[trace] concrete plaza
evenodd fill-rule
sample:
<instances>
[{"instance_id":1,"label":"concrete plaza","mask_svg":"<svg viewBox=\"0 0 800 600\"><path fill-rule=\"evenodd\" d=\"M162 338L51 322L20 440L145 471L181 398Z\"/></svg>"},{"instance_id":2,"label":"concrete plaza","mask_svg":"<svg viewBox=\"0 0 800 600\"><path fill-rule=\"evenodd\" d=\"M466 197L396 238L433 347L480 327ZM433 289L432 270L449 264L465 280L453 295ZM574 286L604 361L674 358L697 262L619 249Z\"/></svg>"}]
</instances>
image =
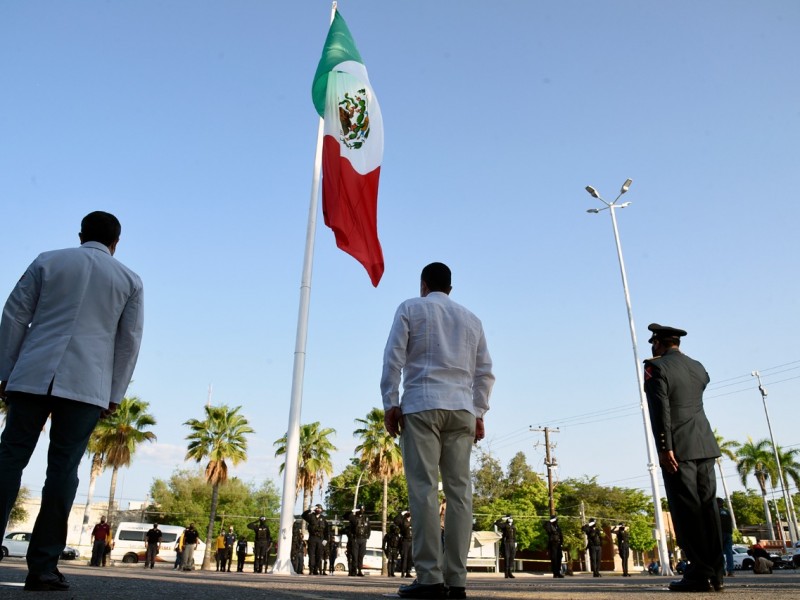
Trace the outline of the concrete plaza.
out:
<instances>
[{"instance_id":1,"label":"concrete plaza","mask_svg":"<svg viewBox=\"0 0 800 600\"><path fill-rule=\"evenodd\" d=\"M382 597L393 594L400 583L407 583L412 580L371 575L356 579L339 573L333 576L280 576L268 574L173 571L169 565L157 565L155 569L144 569L142 565L93 568L81 563L62 562L59 567L72 585L68 592L23 593L22 587L27 571L24 559L7 559L0 561L0 599L49 597L67 600L152 600L166 598L177 600L191 600L231 598L235 600L275 599L298 600L359 600ZM645 599L681 595L667 591L668 578L640 574L624 579L617 574L609 573L600 578L592 578L590 574L580 574L558 580L542 575L520 574L513 580L494 574L470 574L467 590L468 598L503 600L533 599L556 600L579 598L595 600L616 598ZM750 571L726 580L724 594L709 593L691 594L692 598L720 598L786 600L800 598L800 572L789 570L767 575L754 575Z\"/></svg>"}]
</instances>

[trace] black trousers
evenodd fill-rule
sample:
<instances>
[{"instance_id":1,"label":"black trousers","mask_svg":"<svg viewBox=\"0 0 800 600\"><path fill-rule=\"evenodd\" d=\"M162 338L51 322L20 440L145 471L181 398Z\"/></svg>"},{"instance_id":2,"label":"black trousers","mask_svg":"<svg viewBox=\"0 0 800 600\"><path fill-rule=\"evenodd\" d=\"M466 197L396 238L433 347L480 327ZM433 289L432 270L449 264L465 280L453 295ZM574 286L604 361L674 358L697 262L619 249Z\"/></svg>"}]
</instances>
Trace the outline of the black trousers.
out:
<instances>
[{"instance_id":1,"label":"black trousers","mask_svg":"<svg viewBox=\"0 0 800 600\"><path fill-rule=\"evenodd\" d=\"M563 552L562 545L560 544L548 544L548 550L550 557L552 575L557 576L561 574L561 568Z\"/></svg>"},{"instance_id":2,"label":"black trousers","mask_svg":"<svg viewBox=\"0 0 800 600\"><path fill-rule=\"evenodd\" d=\"M590 563L592 572L596 575L599 574L600 568L601 552L602 546L597 546L589 545L588 549L590 558Z\"/></svg>"},{"instance_id":3,"label":"black trousers","mask_svg":"<svg viewBox=\"0 0 800 600\"><path fill-rule=\"evenodd\" d=\"M630 551L628 547L623 546L619 548L619 553L622 563L623 575L628 575L628 565L629 553Z\"/></svg>"},{"instance_id":4,"label":"black trousers","mask_svg":"<svg viewBox=\"0 0 800 600\"><path fill-rule=\"evenodd\" d=\"M254 572L266 572L267 568L267 554L269 546L269 542L265 540L256 540L254 546Z\"/></svg>"},{"instance_id":5,"label":"black trousers","mask_svg":"<svg viewBox=\"0 0 800 600\"><path fill-rule=\"evenodd\" d=\"M683 578L693 580L702 580L717 576L721 582L724 572L724 564L721 528L718 509L716 503L716 479L714 469L717 461L713 458L690 461L680 461L677 473L672 475L663 473L665 489L676 534L678 544L688 557L689 564Z\"/></svg>"},{"instance_id":6,"label":"black trousers","mask_svg":"<svg viewBox=\"0 0 800 600\"><path fill-rule=\"evenodd\" d=\"M516 547L514 542L508 541L502 541L501 544L502 548L505 567L505 575L511 575L512 573L514 560L516 552Z\"/></svg>"},{"instance_id":7,"label":"black trousers","mask_svg":"<svg viewBox=\"0 0 800 600\"><path fill-rule=\"evenodd\" d=\"M20 488L23 469L27 466L43 428L50 416L49 434L50 438L45 482L42 491L40 510L35 522L27 554L29 573L36 575L53 573L66 543L68 519L78 486L78 467L101 412L101 407L53 396L7 392L8 413L0 442L0 517L4 529Z\"/></svg>"},{"instance_id":8,"label":"black trousers","mask_svg":"<svg viewBox=\"0 0 800 600\"><path fill-rule=\"evenodd\" d=\"M366 552L366 547L367 539L355 539L353 543L354 557L354 564L353 568L355 569L356 573L361 573L364 559Z\"/></svg>"},{"instance_id":9,"label":"black trousers","mask_svg":"<svg viewBox=\"0 0 800 600\"><path fill-rule=\"evenodd\" d=\"M323 553L322 538L317 536L310 536L307 542L307 547L309 562L309 572L312 574L317 574L321 572L323 567L322 563L323 559Z\"/></svg>"},{"instance_id":10,"label":"black trousers","mask_svg":"<svg viewBox=\"0 0 800 600\"><path fill-rule=\"evenodd\" d=\"M401 542L400 567L401 574L410 574L410 569L412 565L412 542L411 538L404 538Z\"/></svg>"}]
</instances>

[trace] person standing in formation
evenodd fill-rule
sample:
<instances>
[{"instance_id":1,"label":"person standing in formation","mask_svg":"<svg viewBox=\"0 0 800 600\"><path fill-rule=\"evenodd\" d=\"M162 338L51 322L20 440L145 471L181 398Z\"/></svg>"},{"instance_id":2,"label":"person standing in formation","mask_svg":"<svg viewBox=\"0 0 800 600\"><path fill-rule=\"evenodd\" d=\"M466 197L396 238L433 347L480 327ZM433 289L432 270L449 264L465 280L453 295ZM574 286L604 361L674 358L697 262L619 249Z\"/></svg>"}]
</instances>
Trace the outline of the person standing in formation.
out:
<instances>
[{"instance_id":1,"label":"person standing in formation","mask_svg":"<svg viewBox=\"0 0 800 600\"><path fill-rule=\"evenodd\" d=\"M597 525L596 521L593 517L587 524L582 526L582 530L585 534L587 538L587 548L589 552L591 569L594 577L601 577L600 570L602 543L602 530Z\"/></svg>"},{"instance_id":2,"label":"person standing in formation","mask_svg":"<svg viewBox=\"0 0 800 600\"><path fill-rule=\"evenodd\" d=\"M225 546L225 558L227 566L227 572L231 571L234 549L236 545L237 539L236 535L235 535L233 526L229 526L228 530L225 534L224 538Z\"/></svg>"},{"instance_id":3,"label":"person standing in formation","mask_svg":"<svg viewBox=\"0 0 800 600\"><path fill-rule=\"evenodd\" d=\"M349 576L364 576L362 570L365 554L366 556L366 545L370 535L370 525L369 520L366 514L365 506L362 504L352 511L348 511L343 515L343 519L347 521L349 525L348 530L348 549L350 550L349 561L350 565Z\"/></svg>"},{"instance_id":4,"label":"person standing in formation","mask_svg":"<svg viewBox=\"0 0 800 600\"><path fill-rule=\"evenodd\" d=\"M501 542L501 546L503 555L505 571L505 578L515 578L512 571L516 552L516 528L513 524L513 519L510 514L496 521L495 525L502 535Z\"/></svg>"},{"instance_id":5,"label":"person standing in formation","mask_svg":"<svg viewBox=\"0 0 800 600\"><path fill-rule=\"evenodd\" d=\"M184 571L190 571L194 570L194 553L199 545L199 534L196 529L194 523L190 523L189 527L183 532L183 546L182 569ZM212 543L210 539L208 543Z\"/></svg>"},{"instance_id":6,"label":"person standing in formation","mask_svg":"<svg viewBox=\"0 0 800 600\"><path fill-rule=\"evenodd\" d=\"M387 574L390 578L395 576L396 563L399 556L401 540L397 525L391 523L388 527L388 531L384 537L382 545L384 554L387 561Z\"/></svg>"},{"instance_id":7,"label":"person standing in formation","mask_svg":"<svg viewBox=\"0 0 800 600\"><path fill-rule=\"evenodd\" d=\"M328 571L330 575L333 575L335 571L335 564L338 554L338 544L336 536L336 528L331 521L326 521L325 543L326 541L325 548L327 554L328 564Z\"/></svg>"},{"instance_id":8,"label":"person standing in formation","mask_svg":"<svg viewBox=\"0 0 800 600\"><path fill-rule=\"evenodd\" d=\"M563 535L558 522L558 517L552 514L551 517L544 525L547 536L547 547L550 558L552 574L554 578L563 578L562 568L563 546Z\"/></svg>"},{"instance_id":9,"label":"person standing in formation","mask_svg":"<svg viewBox=\"0 0 800 600\"><path fill-rule=\"evenodd\" d=\"M248 544L246 539L244 535L240 535L238 540L236 544L237 564L237 572L243 572L246 557L247 553L247 548Z\"/></svg>"},{"instance_id":10,"label":"person standing in formation","mask_svg":"<svg viewBox=\"0 0 800 600\"><path fill-rule=\"evenodd\" d=\"M703 365L682 353L680 349L681 338L688 334L684 330L652 323L647 327L652 333L650 340L653 357L644 361L644 389L647 397L651 426L657 449L666 492L678 544L687 556L689 563L682 579L671 582L668 588L672 591L707 591L711 586L716 591L723 590L724 563L720 517L716 501L716 460L721 454L713 431L704 411L703 393L710 379Z\"/></svg>"},{"instance_id":11,"label":"person standing in formation","mask_svg":"<svg viewBox=\"0 0 800 600\"><path fill-rule=\"evenodd\" d=\"M145 568L154 568L155 557L159 554L162 540L162 533L157 523L154 523L152 528L145 533L145 543L146 547L145 564Z\"/></svg>"},{"instance_id":12,"label":"person standing in formation","mask_svg":"<svg viewBox=\"0 0 800 600\"><path fill-rule=\"evenodd\" d=\"M616 528L612 528L612 533L616 532L616 542L621 561L623 573L623 577L629 577L628 566L628 562L630 550L630 535L624 523L620 523Z\"/></svg>"},{"instance_id":13,"label":"person standing in formation","mask_svg":"<svg viewBox=\"0 0 800 600\"><path fill-rule=\"evenodd\" d=\"M303 574L304 570L304 544L302 522L300 521L294 521L292 531L290 554L290 561L296 574Z\"/></svg>"},{"instance_id":14,"label":"person standing in formation","mask_svg":"<svg viewBox=\"0 0 800 600\"><path fill-rule=\"evenodd\" d=\"M268 553L271 542L271 534L264 515L259 518L259 519L248 524L247 527L251 529L255 532L254 555L254 573L267 573L268 561Z\"/></svg>"},{"instance_id":15,"label":"person standing in formation","mask_svg":"<svg viewBox=\"0 0 800 600\"><path fill-rule=\"evenodd\" d=\"M402 577L411 578L410 569L412 565L412 533L411 514L409 510L404 510L395 518L395 522L398 526L401 540L400 555L400 571Z\"/></svg>"},{"instance_id":16,"label":"person standing in formation","mask_svg":"<svg viewBox=\"0 0 800 600\"><path fill-rule=\"evenodd\" d=\"M302 518L306 521L309 535L307 543L309 562L309 574L314 575L326 575L323 566L323 542L325 539L325 531L327 527L327 522L323 515L323 508L320 504L316 504L313 511L309 508L302 513Z\"/></svg>"},{"instance_id":17,"label":"person standing in formation","mask_svg":"<svg viewBox=\"0 0 800 600\"><path fill-rule=\"evenodd\" d=\"M218 536L215 541L215 552L216 570L225 572L226 566L225 534L223 528L221 529Z\"/></svg>"}]
</instances>

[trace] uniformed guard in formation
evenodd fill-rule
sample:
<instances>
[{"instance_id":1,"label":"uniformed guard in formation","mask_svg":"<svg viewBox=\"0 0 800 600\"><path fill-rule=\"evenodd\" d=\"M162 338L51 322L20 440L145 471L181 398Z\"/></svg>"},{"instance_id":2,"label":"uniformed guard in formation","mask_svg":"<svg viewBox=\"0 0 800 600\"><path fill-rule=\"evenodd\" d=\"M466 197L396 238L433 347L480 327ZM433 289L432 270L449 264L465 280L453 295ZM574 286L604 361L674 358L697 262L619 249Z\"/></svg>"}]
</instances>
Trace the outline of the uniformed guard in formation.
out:
<instances>
[{"instance_id":1,"label":"uniformed guard in formation","mask_svg":"<svg viewBox=\"0 0 800 600\"><path fill-rule=\"evenodd\" d=\"M389 577L394 577L397 562L400 554L401 540L398 527L395 523L391 523L385 536L384 536L382 545L384 554L387 560L387 573Z\"/></svg>"},{"instance_id":2,"label":"uniformed guard in formation","mask_svg":"<svg viewBox=\"0 0 800 600\"><path fill-rule=\"evenodd\" d=\"M290 555L290 560L294 571L298 574L303 574L304 570L304 541L301 521L295 521L293 524L292 533Z\"/></svg>"},{"instance_id":3,"label":"uniformed guard in formation","mask_svg":"<svg viewBox=\"0 0 800 600\"><path fill-rule=\"evenodd\" d=\"M647 328L653 333L649 341L652 346L653 357L644 361L644 389L647 396L651 425L656 444L667 497L678 543L690 561L682 579L671 583L669 587L673 591L706 591L713 587L717 592L723 589L724 566L721 527L716 501L715 461L721 455L716 439L703 408L703 392L710 379L703 365L682 353L680 349L681 338L688 334L684 330L652 323Z\"/></svg>"},{"instance_id":4,"label":"uniformed guard in formation","mask_svg":"<svg viewBox=\"0 0 800 600\"><path fill-rule=\"evenodd\" d=\"M501 542L505 570L504 574L506 578L514 578L513 571L513 565L516 552L516 528L513 524L513 519L510 514L495 521L495 525L502 535Z\"/></svg>"},{"instance_id":5,"label":"uniformed guard in formation","mask_svg":"<svg viewBox=\"0 0 800 600\"><path fill-rule=\"evenodd\" d=\"M309 562L309 574L314 575L326 575L323 565L323 551L324 547L323 540L326 546L325 534L327 527L327 522L323 515L323 508L319 503L314 507L313 511L309 508L302 513L302 518L306 521L309 535L307 543Z\"/></svg>"},{"instance_id":6,"label":"uniformed guard in formation","mask_svg":"<svg viewBox=\"0 0 800 600\"><path fill-rule=\"evenodd\" d=\"M237 537L234 531L233 526L229 526L228 530L225 534L224 538L225 542L225 553L227 565L227 572L231 572L231 569L234 551L237 541Z\"/></svg>"},{"instance_id":7,"label":"uniformed guard in formation","mask_svg":"<svg viewBox=\"0 0 800 600\"><path fill-rule=\"evenodd\" d=\"M585 534L587 538L587 548L589 552L591 569L594 577L601 577L600 570L600 565L602 545L602 530L597 525L596 520L592 518L587 524L583 525L581 529Z\"/></svg>"},{"instance_id":8,"label":"uniformed guard in formation","mask_svg":"<svg viewBox=\"0 0 800 600\"><path fill-rule=\"evenodd\" d=\"M399 563L401 577L411 578L410 570L412 565L412 537L413 535L411 521L411 514L409 510L405 510L396 516L394 521L398 528L401 541Z\"/></svg>"},{"instance_id":9,"label":"uniformed guard in formation","mask_svg":"<svg viewBox=\"0 0 800 600\"><path fill-rule=\"evenodd\" d=\"M236 544L237 562L237 572L243 572L246 557L247 553L247 541L244 535L241 535L238 540Z\"/></svg>"},{"instance_id":10,"label":"uniformed guard in formation","mask_svg":"<svg viewBox=\"0 0 800 600\"><path fill-rule=\"evenodd\" d=\"M271 534L265 517L261 516L258 520L250 523L246 526L255 531L254 554L254 572L258 573L267 572L268 560L268 554L271 543Z\"/></svg>"},{"instance_id":11,"label":"uniformed guard in formation","mask_svg":"<svg viewBox=\"0 0 800 600\"><path fill-rule=\"evenodd\" d=\"M558 523L558 519L556 515L552 515L548 522L545 522L544 527L547 534L547 546L551 564L551 570L554 578L563 578L564 576L561 570L563 551L563 535Z\"/></svg>"},{"instance_id":12,"label":"uniformed guard in formation","mask_svg":"<svg viewBox=\"0 0 800 600\"><path fill-rule=\"evenodd\" d=\"M629 537L629 532L624 523L620 523L616 528L612 528L612 532L616 532L616 542L622 565L623 577L629 577L628 568L628 562L630 550Z\"/></svg>"},{"instance_id":13,"label":"uniformed guard in formation","mask_svg":"<svg viewBox=\"0 0 800 600\"><path fill-rule=\"evenodd\" d=\"M348 544L347 548L348 552L349 576L363 576L362 568L364 559L366 552L366 544L370 534L370 527L369 520L366 514L365 507L363 504L352 511L348 511L343 515L343 519L347 521L349 525L347 534L348 536Z\"/></svg>"},{"instance_id":14,"label":"uniformed guard in formation","mask_svg":"<svg viewBox=\"0 0 800 600\"><path fill-rule=\"evenodd\" d=\"M323 543L325 547L323 553L324 560L327 560L327 568L329 573L333 576L335 569L335 564L338 554L338 543L336 533L336 527L331 521L327 521L325 536Z\"/></svg>"}]
</instances>

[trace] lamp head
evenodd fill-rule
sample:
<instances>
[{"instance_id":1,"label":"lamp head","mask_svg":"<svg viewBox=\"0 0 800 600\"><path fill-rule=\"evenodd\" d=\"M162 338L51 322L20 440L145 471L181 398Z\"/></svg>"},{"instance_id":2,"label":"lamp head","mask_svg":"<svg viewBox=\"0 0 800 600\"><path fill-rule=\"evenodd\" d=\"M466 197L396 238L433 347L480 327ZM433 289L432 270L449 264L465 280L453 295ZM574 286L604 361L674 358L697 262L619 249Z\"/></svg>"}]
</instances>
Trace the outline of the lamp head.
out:
<instances>
[{"instance_id":1,"label":"lamp head","mask_svg":"<svg viewBox=\"0 0 800 600\"><path fill-rule=\"evenodd\" d=\"M620 195L621 195L627 192L630 187L632 183L632 179L628 178L625 182L621 188Z\"/></svg>"},{"instance_id":2,"label":"lamp head","mask_svg":"<svg viewBox=\"0 0 800 600\"><path fill-rule=\"evenodd\" d=\"M617 206L620 208L624 208L630 205L632 203L630 202L626 202L619 205Z\"/></svg>"},{"instance_id":3,"label":"lamp head","mask_svg":"<svg viewBox=\"0 0 800 600\"><path fill-rule=\"evenodd\" d=\"M591 194L594 198L600 198L599 194L595 188L591 186L586 186L586 191Z\"/></svg>"},{"instance_id":4,"label":"lamp head","mask_svg":"<svg viewBox=\"0 0 800 600\"><path fill-rule=\"evenodd\" d=\"M587 209L586 213L596 214L600 212L600 210L595 208L590 208L592 209Z\"/></svg>"}]
</instances>

